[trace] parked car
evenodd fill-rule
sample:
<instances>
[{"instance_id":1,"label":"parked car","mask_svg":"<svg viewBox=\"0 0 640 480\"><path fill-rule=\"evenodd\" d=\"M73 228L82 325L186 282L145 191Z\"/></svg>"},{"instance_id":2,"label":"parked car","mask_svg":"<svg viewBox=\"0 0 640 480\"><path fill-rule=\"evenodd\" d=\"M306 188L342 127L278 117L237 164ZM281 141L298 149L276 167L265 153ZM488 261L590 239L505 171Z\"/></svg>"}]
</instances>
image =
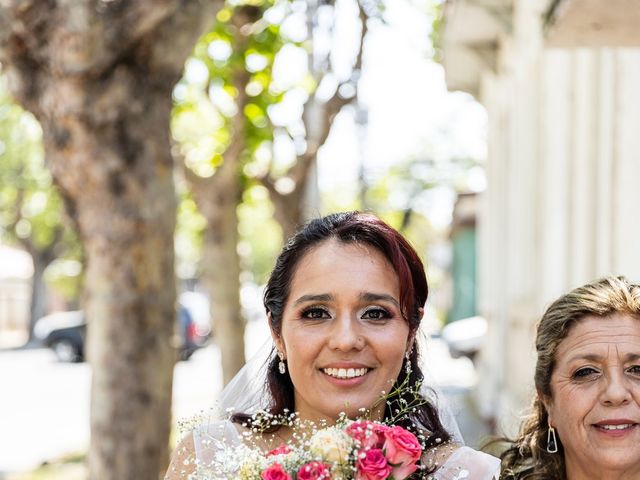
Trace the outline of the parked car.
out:
<instances>
[{"instance_id":1,"label":"parked car","mask_svg":"<svg viewBox=\"0 0 640 480\"><path fill-rule=\"evenodd\" d=\"M475 316L453 321L442 328L441 337L447 343L450 353L453 358L458 358L462 356L466 356L473 360L481 347L488 329L488 325L486 319L480 316Z\"/></svg>"},{"instance_id":2,"label":"parked car","mask_svg":"<svg viewBox=\"0 0 640 480\"><path fill-rule=\"evenodd\" d=\"M65 311L63 312L58 312L47 315L37 320L34 329L34 334L35 338L43 342L44 345L52 349L60 361L67 362L78 362L83 360L85 353L84 348L86 333L86 325L83 311Z\"/></svg>"},{"instance_id":3,"label":"parked car","mask_svg":"<svg viewBox=\"0 0 640 480\"><path fill-rule=\"evenodd\" d=\"M52 349L59 361L66 362L79 362L85 359L85 351L86 329L87 325L83 311L68 311L64 312L57 312L43 317L38 320L34 328L34 335L46 346ZM194 321L194 316L188 307L179 303L177 319L177 330L180 340L180 350L179 355L181 360L187 360L197 350L207 344L210 333L208 323Z\"/></svg>"}]
</instances>

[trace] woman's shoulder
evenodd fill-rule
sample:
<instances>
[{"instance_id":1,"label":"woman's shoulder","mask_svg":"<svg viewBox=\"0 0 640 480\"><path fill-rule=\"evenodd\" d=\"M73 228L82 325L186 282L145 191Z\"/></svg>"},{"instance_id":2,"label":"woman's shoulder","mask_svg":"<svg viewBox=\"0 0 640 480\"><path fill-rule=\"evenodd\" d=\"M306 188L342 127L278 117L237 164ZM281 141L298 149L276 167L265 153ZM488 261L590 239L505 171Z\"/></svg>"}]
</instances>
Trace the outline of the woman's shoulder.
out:
<instances>
[{"instance_id":1,"label":"woman's shoulder","mask_svg":"<svg viewBox=\"0 0 640 480\"><path fill-rule=\"evenodd\" d=\"M236 442L240 441L240 432L241 426L228 419L223 420L218 420L199 424L194 427L191 432L197 445L198 441L205 441L210 440L215 441Z\"/></svg>"},{"instance_id":2,"label":"woman's shoulder","mask_svg":"<svg viewBox=\"0 0 640 480\"><path fill-rule=\"evenodd\" d=\"M227 445L234 444L241 442L239 433L235 425L230 420L221 420L195 425L180 441L173 452L170 464L164 480L180 480L187 479L191 474L195 473L198 465L203 465L210 461L220 449Z\"/></svg>"},{"instance_id":3,"label":"woman's shoulder","mask_svg":"<svg viewBox=\"0 0 640 480\"><path fill-rule=\"evenodd\" d=\"M174 450L171 459L170 464L164 478L166 480L180 480L187 479L189 475L195 473L196 469L194 440L191 432L182 438Z\"/></svg>"},{"instance_id":4,"label":"woman's shoulder","mask_svg":"<svg viewBox=\"0 0 640 480\"><path fill-rule=\"evenodd\" d=\"M490 480L498 478L500 471L500 459L484 452L478 451L466 446L448 444L438 448L427 456L427 462L437 469L432 477L436 480L454 480L458 479L481 480Z\"/></svg>"}]
</instances>

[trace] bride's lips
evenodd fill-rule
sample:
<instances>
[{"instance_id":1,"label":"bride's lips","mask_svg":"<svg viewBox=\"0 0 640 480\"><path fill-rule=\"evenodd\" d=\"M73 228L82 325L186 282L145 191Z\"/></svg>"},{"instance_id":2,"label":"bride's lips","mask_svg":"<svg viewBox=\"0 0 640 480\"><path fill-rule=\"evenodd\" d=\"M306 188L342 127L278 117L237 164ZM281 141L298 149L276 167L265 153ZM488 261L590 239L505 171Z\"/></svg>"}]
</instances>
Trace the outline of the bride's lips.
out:
<instances>
[{"instance_id":1,"label":"bride's lips","mask_svg":"<svg viewBox=\"0 0 640 480\"><path fill-rule=\"evenodd\" d=\"M634 432L638 429L638 423L629 419L606 419L592 425L595 427L596 431L608 437L612 437L617 438L626 436Z\"/></svg>"}]
</instances>

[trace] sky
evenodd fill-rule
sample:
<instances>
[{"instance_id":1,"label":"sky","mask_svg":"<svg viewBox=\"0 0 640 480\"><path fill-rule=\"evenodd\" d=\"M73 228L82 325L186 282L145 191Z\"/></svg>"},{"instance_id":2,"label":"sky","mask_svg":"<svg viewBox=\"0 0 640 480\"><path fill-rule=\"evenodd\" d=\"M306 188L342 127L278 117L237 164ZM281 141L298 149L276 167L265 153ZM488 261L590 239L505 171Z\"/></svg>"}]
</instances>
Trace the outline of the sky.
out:
<instances>
[{"instance_id":1,"label":"sky","mask_svg":"<svg viewBox=\"0 0 640 480\"><path fill-rule=\"evenodd\" d=\"M368 177L374 180L385 172L388 167L407 159L428 156L441 160L456 156L469 156L483 161L486 156L487 115L484 108L465 92L447 92L443 67L432 59L433 53L429 36L431 27L426 1L395 0L387 3L384 15L385 23L371 20L365 43L362 78L359 83L358 99L360 111L365 111L368 121L365 128L356 124L357 108L347 108L336 118L331 135L319 155L319 187L323 192L353 189L361 162ZM356 27L352 21L350 27L337 28L337 45L344 44ZM484 176L480 174L475 176L470 189L477 191L484 190ZM436 223L450 221L450 215L433 212ZM349 9L350 0L338 1L338 8ZM443 198L445 210L450 212L452 200Z\"/></svg>"}]
</instances>

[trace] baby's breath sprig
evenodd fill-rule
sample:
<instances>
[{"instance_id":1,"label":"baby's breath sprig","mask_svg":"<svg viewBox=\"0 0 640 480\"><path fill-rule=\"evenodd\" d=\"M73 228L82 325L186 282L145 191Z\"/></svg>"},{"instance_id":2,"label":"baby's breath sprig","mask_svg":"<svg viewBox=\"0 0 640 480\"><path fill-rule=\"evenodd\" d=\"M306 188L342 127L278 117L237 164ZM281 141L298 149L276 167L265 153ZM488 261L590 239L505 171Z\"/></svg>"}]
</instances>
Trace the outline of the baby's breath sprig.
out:
<instances>
[{"instance_id":1,"label":"baby's breath sprig","mask_svg":"<svg viewBox=\"0 0 640 480\"><path fill-rule=\"evenodd\" d=\"M427 403L427 400L421 395L421 380L411 384L409 377L405 377L401 383L393 386L390 392L383 392L379 398L374 404L370 410L374 410L385 402L389 408L390 416L385 421L390 424L394 424L415 412L418 408Z\"/></svg>"}]
</instances>

